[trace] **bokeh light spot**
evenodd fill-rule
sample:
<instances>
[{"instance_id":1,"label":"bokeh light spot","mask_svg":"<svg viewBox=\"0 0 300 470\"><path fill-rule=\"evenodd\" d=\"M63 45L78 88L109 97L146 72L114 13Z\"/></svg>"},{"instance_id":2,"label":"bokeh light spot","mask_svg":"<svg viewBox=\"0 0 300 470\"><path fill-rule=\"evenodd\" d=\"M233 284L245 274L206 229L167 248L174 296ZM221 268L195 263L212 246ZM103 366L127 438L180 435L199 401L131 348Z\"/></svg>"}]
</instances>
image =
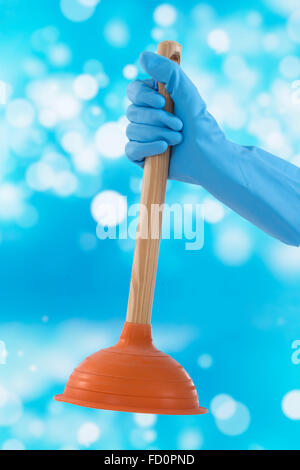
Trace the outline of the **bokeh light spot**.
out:
<instances>
[{"instance_id":1,"label":"bokeh light spot","mask_svg":"<svg viewBox=\"0 0 300 470\"><path fill-rule=\"evenodd\" d=\"M111 158L118 158L124 155L125 147L127 140L124 127L118 122L107 122L97 130L95 137L96 146L98 150L104 157Z\"/></svg>"},{"instance_id":2,"label":"bokeh light spot","mask_svg":"<svg viewBox=\"0 0 300 470\"><path fill-rule=\"evenodd\" d=\"M75 175L69 171L61 171L56 174L53 184L53 189L56 194L62 197L66 197L74 193L77 188L77 179Z\"/></svg>"},{"instance_id":3,"label":"bokeh light spot","mask_svg":"<svg viewBox=\"0 0 300 470\"><path fill-rule=\"evenodd\" d=\"M111 46L118 47L124 47L128 44L129 40L129 30L127 24L122 20L112 20L107 23L104 29L104 36L107 41Z\"/></svg>"},{"instance_id":4,"label":"bokeh light spot","mask_svg":"<svg viewBox=\"0 0 300 470\"><path fill-rule=\"evenodd\" d=\"M78 430L77 435L77 439L78 443L83 445L86 447L90 447L90 445L94 443L99 439L100 435L100 431L99 426L92 422L86 422L82 424Z\"/></svg>"},{"instance_id":5,"label":"bokeh light spot","mask_svg":"<svg viewBox=\"0 0 300 470\"><path fill-rule=\"evenodd\" d=\"M243 403L236 402L236 408L234 413L229 418L223 419L216 419L216 424L219 430L224 434L231 436L236 436L241 434L245 432L248 428L250 424L250 414L248 409Z\"/></svg>"},{"instance_id":6,"label":"bokeh light spot","mask_svg":"<svg viewBox=\"0 0 300 470\"><path fill-rule=\"evenodd\" d=\"M250 237L246 231L239 227L230 226L232 227L223 228L217 236L215 243L215 252L218 258L224 263L231 266L239 266L247 262L250 257L252 253L252 241Z\"/></svg>"},{"instance_id":7,"label":"bokeh light spot","mask_svg":"<svg viewBox=\"0 0 300 470\"><path fill-rule=\"evenodd\" d=\"M299 44L300 42L300 9L299 9L292 14L288 20L288 22L287 29L289 37L294 41Z\"/></svg>"},{"instance_id":8,"label":"bokeh light spot","mask_svg":"<svg viewBox=\"0 0 300 470\"><path fill-rule=\"evenodd\" d=\"M131 80L135 79L138 73L138 70L136 66L132 64L127 64L123 69L123 75L126 79Z\"/></svg>"},{"instance_id":9,"label":"bokeh light spot","mask_svg":"<svg viewBox=\"0 0 300 470\"><path fill-rule=\"evenodd\" d=\"M220 203L216 200L207 197L203 200L204 212L204 217L207 222L212 224L220 222L224 217L225 213L224 208L221 203Z\"/></svg>"},{"instance_id":10,"label":"bokeh light spot","mask_svg":"<svg viewBox=\"0 0 300 470\"><path fill-rule=\"evenodd\" d=\"M82 22L88 20L93 14L95 10L95 5L88 5L84 4L78 0L60 0L60 6L61 10L64 16L71 21L76 22Z\"/></svg>"},{"instance_id":11,"label":"bokeh light spot","mask_svg":"<svg viewBox=\"0 0 300 470\"><path fill-rule=\"evenodd\" d=\"M24 99L17 99L8 103L6 111L6 116L7 120L12 127L20 128L29 127L32 123L34 119L35 114L34 109L30 102Z\"/></svg>"},{"instance_id":12,"label":"bokeh light spot","mask_svg":"<svg viewBox=\"0 0 300 470\"><path fill-rule=\"evenodd\" d=\"M213 362L212 356L209 354L203 354L198 357L198 364L201 368L206 369L210 368L212 366Z\"/></svg>"},{"instance_id":13,"label":"bokeh light spot","mask_svg":"<svg viewBox=\"0 0 300 470\"><path fill-rule=\"evenodd\" d=\"M84 140L83 136L80 132L74 131L69 131L62 135L61 142L61 144L63 148L66 152L73 153L79 152L84 149Z\"/></svg>"},{"instance_id":14,"label":"bokeh light spot","mask_svg":"<svg viewBox=\"0 0 300 470\"><path fill-rule=\"evenodd\" d=\"M23 200L24 196L22 189L18 186L12 183L3 183L0 187L0 219L8 220L18 218L22 214L24 206Z\"/></svg>"},{"instance_id":15,"label":"bokeh light spot","mask_svg":"<svg viewBox=\"0 0 300 470\"><path fill-rule=\"evenodd\" d=\"M196 450L201 448L203 444L203 437L199 430L198 429L194 429L190 428L192 429L187 429L181 432L179 435L178 441L178 445L179 449L186 450Z\"/></svg>"},{"instance_id":16,"label":"bokeh light spot","mask_svg":"<svg viewBox=\"0 0 300 470\"><path fill-rule=\"evenodd\" d=\"M149 414L135 413L133 417L136 424L141 427L149 427L153 426L156 422L157 418L157 416L153 414Z\"/></svg>"},{"instance_id":17,"label":"bokeh light spot","mask_svg":"<svg viewBox=\"0 0 300 470\"><path fill-rule=\"evenodd\" d=\"M85 6L89 7L93 7L100 3L101 0L78 0L78 2Z\"/></svg>"},{"instance_id":18,"label":"bokeh light spot","mask_svg":"<svg viewBox=\"0 0 300 470\"><path fill-rule=\"evenodd\" d=\"M235 400L230 396L226 394L221 394L214 397L214 398L211 403L210 408L213 415L216 419L221 419L219 420L227 419L231 418L234 414L236 411L236 407L237 405Z\"/></svg>"},{"instance_id":19,"label":"bokeh light spot","mask_svg":"<svg viewBox=\"0 0 300 470\"><path fill-rule=\"evenodd\" d=\"M52 46L49 50L48 54L48 58L51 64L57 67L63 67L69 64L71 60L72 56L72 53L69 47L65 44L60 43L62 44L56 44Z\"/></svg>"},{"instance_id":20,"label":"bokeh light spot","mask_svg":"<svg viewBox=\"0 0 300 470\"><path fill-rule=\"evenodd\" d=\"M93 98L97 95L98 91L98 87L97 80L92 76L87 74L83 74L76 77L73 86L75 94L81 99L84 100L89 100Z\"/></svg>"},{"instance_id":21,"label":"bokeh light spot","mask_svg":"<svg viewBox=\"0 0 300 470\"><path fill-rule=\"evenodd\" d=\"M293 420L300 420L300 390L290 390L284 397L282 401L282 410L286 417Z\"/></svg>"},{"instance_id":22,"label":"bokeh light spot","mask_svg":"<svg viewBox=\"0 0 300 470\"><path fill-rule=\"evenodd\" d=\"M28 186L37 191L43 191L47 190L52 187L53 181L54 183L55 174L51 166L46 163L42 161L34 163L28 167L26 174L26 179Z\"/></svg>"},{"instance_id":23,"label":"bokeh light spot","mask_svg":"<svg viewBox=\"0 0 300 470\"><path fill-rule=\"evenodd\" d=\"M4 442L2 446L2 450L7 451L14 450L21 451L25 450L25 447L23 442L17 439L12 438L14 439L9 439Z\"/></svg>"},{"instance_id":24,"label":"bokeh light spot","mask_svg":"<svg viewBox=\"0 0 300 470\"><path fill-rule=\"evenodd\" d=\"M7 390L0 385L0 426L10 426L15 423L19 420L21 416L23 411L23 407L22 403L20 399L16 394L11 391Z\"/></svg>"},{"instance_id":25,"label":"bokeh light spot","mask_svg":"<svg viewBox=\"0 0 300 470\"><path fill-rule=\"evenodd\" d=\"M85 232L80 234L79 241L80 246L83 251L91 251L95 249L97 245L97 239L95 235L96 234L90 233Z\"/></svg>"},{"instance_id":26,"label":"bokeh light spot","mask_svg":"<svg viewBox=\"0 0 300 470\"><path fill-rule=\"evenodd\" d=\"M127 214L127 199L116 191L109 190L107 191L103 191L94 197L91 204L91 212L94 219L99 224L103 226L113 227L119 224L123 221Z\"/></svg>"},{"instance_id":27,"label":"bokeh light spot","mask_svg":"<svg viewBox=\"0 0 300 470\"><path fill-rule=\"evenodd\" d=\"M72 155L72 160L77 171L82 173L93 174L98 174L100 166L100 161L96 152L93 146L87 146Z\"/></svg>"},{"instance_id":28,"label":"bokeh light spot","mask_svg":"<svg viewBox=\"0 0 300 470\"><path fill-rule=\"evenodd\" d=\"M170 4L165 3L158 6L154 11L154 12L153 16L156 23L161 26L165 27L170 26L176 21L177 17L177 12L175 8Z\"/></svg>"},{"instance_id":29,"label":"bokeh light spot","mask_svg":"<svg viewBox=\"0 0 300 470\"><path fill-rule=\"evenodd\" d=\"M2 340L0 340L0 365L5 365L8 353L7 351L5 342Z\"/></svg>"},{"instance_id":30,"label":"bokeh light spot","mask_svg":"<svg viewBox=\"0 0 300 470\"><path fill-rule=\"evenodd\" d=\"M208 45L218 53L224 53L228 51L230 47L230 40L228 35L225 30L219 29L213 29L208 35L207 39Z\"/></svg>"},{"instance_id":31,"label":"bokeh light spot","mask_svg":"<svg viewBox=\"0 0 300 470\"><path fill-rule=\"evenodd\" d=\"M300 275L300 250L298 247L294 247L278 243L273 244L275 245L271 245L268 251L264 253L266 260L268 265L275 275L282 279L287 280L295 280L299 279Z\"/></svg>"},{"instance_id":32,"label":"bokeh light spot","mask_svg":"<svg viewBox=\"0 0 300 470\"><path fill-rule=\"evenodd\" d=\"M279 68L281 73L285 78L290 79L298 78L300 75L300 59L296 56L286 56L281 60Z\"/></svg>"}]
</instances>

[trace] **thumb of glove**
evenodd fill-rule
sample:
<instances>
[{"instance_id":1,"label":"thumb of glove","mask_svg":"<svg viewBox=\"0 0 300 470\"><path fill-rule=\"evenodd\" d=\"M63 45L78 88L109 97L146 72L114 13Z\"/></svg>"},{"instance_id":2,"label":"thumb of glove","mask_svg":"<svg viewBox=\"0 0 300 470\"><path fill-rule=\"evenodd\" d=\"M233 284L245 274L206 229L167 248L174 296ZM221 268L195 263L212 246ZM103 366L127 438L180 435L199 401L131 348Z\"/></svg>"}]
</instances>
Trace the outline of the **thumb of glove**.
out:
<instances>
[{"instance_id":1,"label":"thumb of glove","mask_svg":"<svg viewBox=\"0 0 300 470\"><path fill-rule=\"evenodd\" d=\"M177 63L167 58L153 52L145 51L140 55L140 63L144 70L155 80L159 82L164 83L168 92L171 96L176 106L182 107L186 109L191 105L193 108L197 102L197 109L206 107L204 102L200 96L196 87L186 75Z\"/></svg>"}]
</instances>

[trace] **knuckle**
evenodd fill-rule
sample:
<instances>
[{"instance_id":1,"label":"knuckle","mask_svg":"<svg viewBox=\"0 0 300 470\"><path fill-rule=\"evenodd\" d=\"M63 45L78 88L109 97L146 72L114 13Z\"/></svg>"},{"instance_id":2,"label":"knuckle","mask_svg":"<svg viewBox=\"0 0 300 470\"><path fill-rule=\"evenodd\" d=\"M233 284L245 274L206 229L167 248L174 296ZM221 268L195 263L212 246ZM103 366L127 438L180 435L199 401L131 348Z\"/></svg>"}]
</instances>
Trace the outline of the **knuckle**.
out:
<instances>
[{"instance_id":1,"label":"knuckle","mask_svg":"<svg viewBox=\"0 0 300 470\"><path fill-rule=\"evenodd\" d=\"M126 92L128 97L129 99L131 95L133 82L131 82L127 87L127 88Z\"/></svg>"},{"instance_id":2,"label":"knuckle","mask_svg":"<svg viewBox=\"0 0 300 470\"><path fill-rule=\"evenodd\" d=\"M133 118L135 111L135 106L132 104L128 106L126 113L127 118L130 120Z\"/></svg>"},{"instance_id":3,"label":"knuckle","mask_svg":"<svg viewBox=\"0 0 300 470\"><path fill-rule=\"evenodd\" d=\"M125 153L127 157L131 160L133 159L133 149L132 142L128 142L125 146Z\"/></svg>"},{"instance_id":4,"label":"knuckle","mask_svg":"<svg viewBox=\"0 0 300 470\"><path fill-rule=\"evenodd\" d=\"M168 124L170 120L168 113L164 110L162 110L164 109L160 110L160 114L159 116L161 120L164 124Z\"/></svg>"},{"instance_id":5,"label":"knuckle","mask_svg":"<svg viewBox=\"0 0 300 470\"><path fill-rule=\"evenodd\" d=\"M138 80L136 80L132 82L127 86L127 95L130 99L131 97L131 96L135 94L135 90L137 89L138 85Z\"/></svg>"},{"instance_id":6,"label":"knuckle","mask_svg":"<svg viewBox=\"0 0 300 470\"><path fill-rule=\"evenodd\" d=\"M128 139L130 139L132 134L132 126L133 126L131 122L130 125L129 123L126 129L126 135Z\"/></svg>"},{"instance_id":7,"label":"knuckle","mask_svg":"<svg viewBox=\"0 0 300 470\"><path fill-rule=\"evenodd\" d=\"M129 140L138 140L138 135L140 131L140 127L138 124L130 122L127 127L126 130L126 135Z\"/></svg>"}]
</instances>

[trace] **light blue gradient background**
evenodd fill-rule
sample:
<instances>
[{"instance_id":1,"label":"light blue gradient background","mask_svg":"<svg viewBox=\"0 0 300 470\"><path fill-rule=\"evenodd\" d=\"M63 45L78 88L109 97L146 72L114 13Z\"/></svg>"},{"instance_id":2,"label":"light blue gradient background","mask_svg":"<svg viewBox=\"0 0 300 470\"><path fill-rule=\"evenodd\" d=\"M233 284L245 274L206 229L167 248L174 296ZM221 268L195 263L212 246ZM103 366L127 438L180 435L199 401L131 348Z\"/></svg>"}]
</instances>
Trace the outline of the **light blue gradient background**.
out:
<instances>
[{"instance_id":1,"label":"light blue gradient background","mask_svg":"<svg viewBox=\"0 0 300 470\"><path fill-rule=\"evenodd\" d=\"M174 357L188 370L196 385L201 406L209 406L215 396L226 393L245 405L250 413L250 425L238 431L244 414L228 425L229 433L239 432L234 436L223 433L213 415L177 417L158 416L147 422L130 414L86 409L54 403L51 396L62 391L67 377L75 365L88 354L117 340L126 312L134 243L121 244L116 240L97 241L95 249L84 250L79 242L82 233L96 234L96 224L91 215L90 207L93 196L101 191L110 189L128 197L128 203L139 202L139 193L131 189L142 172L123 157L112 160L99 155L101 169L87 179L73 167L77 180L93 188L89 197L81 198L76 193L63 198L51 191L38 192L27 187L26 173L28 167L39 159L46 146L71 158L61 147L60 138L66 124L72 129L72 121L50 129L42 128L36 117L32 126L43 136L38 144L27 142L27 156L15 154L14 145L20 134L7 124L5 105L0 108L1 127L0 158L0 186L8 182L25 190L27 203L37 211L38 219L28 228L12 218L0 219L0 340L5 343L8 354L0 366L0 383L9 395L17 394L17 405L0 405L0 425L12 419L11 425L0 426L0 448L23 447L27 449L130 449L145 448L168 449L191 448L214 449L300 449L300 423L283 414L282 399L289 391L300 389L300 366L292 363L292 342L300 338L300 258L298 249L290 249L271 239L225 208L225 217L216 224L205 223L205 247L198 252L184 250L184 240L162 240L153 312L153 331L156 344ZM300 44L288 37L287 26L291 10L279 8L276 0L251 2L251 8L234 0L209 2L210 8L199 2L171 1L178 14L176 24L162 30L162 37L177 40L183 44L182 66L198 78L197 84L212 111L219 106L221 125L229 138L245 145L256 144L272 148L272 134L278 141L278 155L292 160L300 154L299 129L300 111L287 105L284 110L276 100L283 89L289 91L296 76L280 63L287 56L299 56ZM10 0L0 2L0 79L11 84L13 88L11 99L27 97L28 84L33 81L80 75L87 60L98 59L110 81L91 102L102 107L102 121L94 127L85 122L87 140L92 141L94 133L103 122L117 120L125 114L127 80L122 73L124 66L136 63L141 50L157 48L151 32L154 27L153 11L162 2L133 0L127 2L102 0L91 18L84 22L72 22L62 15L58 0ZM34 31L53 25L59 32L58 42L68 45L73 59L65 66L55 67L31 39ZM167 201L203 201L208 195L200 188L172 182L167 193ZM102 35L106 25L113 20L126 22L129 34L128 42L117 48ZM229 50L219 55L207 44L207 35L214 29L225 29L230 39ZM240 56L249 69L245 77L229 77L224 65L229 56ZM86 446L78 436L84 423L94 423L99 429L100 437ZM220 91L236 99L238 110L235 125L230 125L225 117L232 111L219 95ZM31 78L24 70L24 61L35 58L45 65L43 70ZM198 365L198 357L208 353L214 362L205 370ZM267 47L269 34L281 38L277 47ZM75 122L86 119L83 110ZM237 250L237 263L230 259ZM252 72L257 79L249 84ZM265 120L256 128L260 118Z\"/></svg>"}]
</instances>

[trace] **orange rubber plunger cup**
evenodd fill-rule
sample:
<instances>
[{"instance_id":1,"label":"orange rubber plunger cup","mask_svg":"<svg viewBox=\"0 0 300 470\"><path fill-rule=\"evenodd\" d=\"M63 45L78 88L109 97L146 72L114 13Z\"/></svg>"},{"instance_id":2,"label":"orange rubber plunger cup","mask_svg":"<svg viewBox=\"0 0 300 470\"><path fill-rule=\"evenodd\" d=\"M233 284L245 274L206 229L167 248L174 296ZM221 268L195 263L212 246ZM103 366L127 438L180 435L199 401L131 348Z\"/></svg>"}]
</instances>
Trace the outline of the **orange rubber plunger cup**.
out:
<instances>
[{"instance_id":1,"label":"orange rubber plunger cup","mask_svg":"<svg viewBox=\"0 0 300 470\"><path fill-rule=\"evenodd\" d=\"M66 386L64 394L56 396L56 400L87 407L132 412L162 414L200 414L208 411L204 408L199 407L196 389L191 379L182 366L168 355L158 350L152 343L151 325L126 322L119 341L116 345L99 351L85 359L72 373Z\"/></svg>"},{"instance_id":2,"label":"orange rubber plunger cup","mask_svg":"<svg viewBox=\"0 0 300 470\"><path fill-rule=\"evenodd\" d=\"M192 380L180 364L166 354L158 350L152 342L152 331L150 323L156 275L162 223L162 211L158 211L158 217L153 217L152 207L160 207L164 203L170 156L170 147L164 153L145 160L141 198L143 209L139 214L138 231L135 247L130 288L126 321L120 339L116 345L99 351L85 359L72 373L67 383L63 394L55 396L56 400L87 407L102 409L144 413L184 415L207 413L207 409L199 406L197 392ZM181 46L174 41L164 41L158 45L158 53L180 64ZM163 84L159 84L159 91L166 99L166 110L173 113L173 103Z\"/></svg>"}]
</instances>

